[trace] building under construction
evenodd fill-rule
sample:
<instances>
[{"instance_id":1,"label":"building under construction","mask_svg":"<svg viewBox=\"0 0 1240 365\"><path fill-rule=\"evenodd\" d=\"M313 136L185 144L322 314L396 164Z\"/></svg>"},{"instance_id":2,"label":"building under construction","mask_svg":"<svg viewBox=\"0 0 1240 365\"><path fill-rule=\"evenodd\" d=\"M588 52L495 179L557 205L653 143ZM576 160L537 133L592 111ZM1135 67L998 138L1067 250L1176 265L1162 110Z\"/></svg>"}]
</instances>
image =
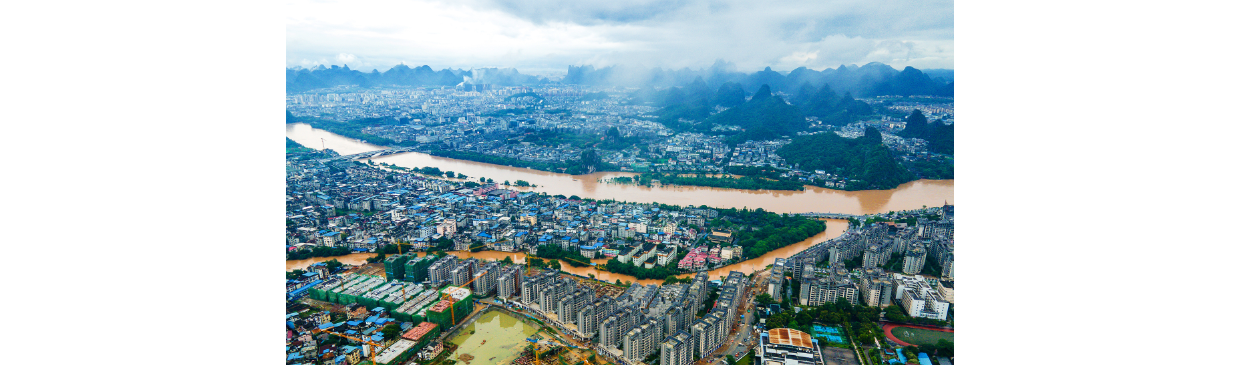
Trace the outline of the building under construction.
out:
<instances>
[{"instance_id":1,"label":"building under construction","mask_svg":"<svg viewBox=\"0 0 1240 365\"><path fill-rule=\"evenodd\" d=\"M442 292L448 296L426 310L426 320L438 325L442 328L450 328L463 321L473 310L473 298L472 293L469 289L458 287L448 287Z\"/></svg>"},{"instance_id":2,"label":"building under construction","mask_svg":"<svg viewBox=\"0 0 1240 365\"><path fill-rule=\"evenodd\" d=\"M354 274L350 273L331 278L309 289L309 298L343 305L356 304L364 305L369 311L379 306L385 308L395 319L406 322L419 322L425 320L425 310L440 299L441 293L437 288L394 280L390 281L378 276Z\"/></svg>"},{"instance_id":3,"label":"building under construction","mask_svg":"<svg viewBox=\"0 0 1240 365\"><path fill-rule=\"evenodd\" d=\"M428 280L428 270L431 264L440 258L432 254L427 254L426 256L420 257L410 257L405 264L403 280L419 283Z\"/></svg>"},{"instance_id":4,"label":"building under construction","mask_svg":"<svg viewBox=\"0 0 1240 365\"><path fill-rule=\"evenodd\" d=\"M391 345L383 349L375 358L376 365L397 365L402 364L417 353L416 346L416 342L404 339L400 339Z\"/></svg>"},{"instance_id":5,"label":"building under construction","mask_svg":"<svg viewBox=\"0 0 1240 365\"><path fill-rule=\"evenodd\" d=\"M384 260L384 267L386 276L388 280L403 280L406 274L405 265L410 259L410 255L395 255L389 257Z\"/></svg>"},{"instance_id":6,"label":"building under construction","mask_svg":"<svg viewBox=\"0 0 1240 365\"><path fill-rule=\"evenodd\" d=\"M439 336L440 332L438 324L430 322L423 322L400 335L402 339L415 342L409 351L416 353L420 351Z\"/></svg>"}]
</instances>

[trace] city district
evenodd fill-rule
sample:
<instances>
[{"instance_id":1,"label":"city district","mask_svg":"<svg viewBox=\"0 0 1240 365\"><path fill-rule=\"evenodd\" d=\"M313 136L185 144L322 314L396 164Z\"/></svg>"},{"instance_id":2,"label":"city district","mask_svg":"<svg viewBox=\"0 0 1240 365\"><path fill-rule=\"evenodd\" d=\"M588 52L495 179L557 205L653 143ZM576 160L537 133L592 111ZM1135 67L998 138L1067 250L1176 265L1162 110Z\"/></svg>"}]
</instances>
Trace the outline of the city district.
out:
<instances>
[{"instance_id":1,"label":"city district","mask_svg":"<svg viewBox=\"0 0 1240 365\"><path fill-rule=\"evenodd\" d=\"M822 222L809 217L748 210L669 206L551 196L505 183L437 178L404 169L345 159L332 152L311 150L290 142L287 157L287 259L317 261L287 273L286 364L618 364L622 365L755 364L781 365L896 364L952 364L954 206L949 205L851 218L846 232L746 274L728 267L809 238L824 231ZM609 282L573 272L585 267L633 279ZM371 255L365 264L345 264L335 259L351 254ZM502 253L502 260L472 258L478 252Z\"/></svg>"}]
</instances>

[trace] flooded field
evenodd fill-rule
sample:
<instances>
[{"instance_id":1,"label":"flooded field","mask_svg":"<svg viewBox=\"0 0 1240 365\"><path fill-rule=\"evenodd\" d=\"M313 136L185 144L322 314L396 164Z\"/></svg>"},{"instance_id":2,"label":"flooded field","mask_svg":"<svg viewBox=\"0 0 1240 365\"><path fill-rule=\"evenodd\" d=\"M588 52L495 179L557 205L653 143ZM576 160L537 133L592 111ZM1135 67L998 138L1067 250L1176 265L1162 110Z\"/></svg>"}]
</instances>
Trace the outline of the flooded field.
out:
<instances>
[{"instance_id":1,"label":"flooded field","mask_svg":"<svg viewBox=\"0 0 1240 365\"><path fill-rule=\"evenodd\" d=\"M458 335L452 338L450 342L459 346L456 352L452 355L453 359L465 354L472 356L471 364L508 364L518 358L528 343L526 339L534 335L538 329L500 310L494 310L483 314L475 321L462 330Z\"/></svg>"}]
</instances>

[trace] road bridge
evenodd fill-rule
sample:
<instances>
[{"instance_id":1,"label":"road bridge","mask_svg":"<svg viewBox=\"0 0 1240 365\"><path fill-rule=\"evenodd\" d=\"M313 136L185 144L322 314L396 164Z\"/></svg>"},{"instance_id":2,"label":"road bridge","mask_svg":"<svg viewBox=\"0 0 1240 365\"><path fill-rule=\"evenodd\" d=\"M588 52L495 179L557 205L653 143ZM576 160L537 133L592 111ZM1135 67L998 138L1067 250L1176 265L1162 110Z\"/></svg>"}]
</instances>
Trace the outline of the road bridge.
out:
<instances>
[{"instance_id":1,"label":"road bridge","mask_svg":"<svg viewBox=\"0 0 1240 365\"><path fill-rule=\"evenodd\" d=\"M338 156L319 161L325 162L337 160L355 160L373 158L388 155L408 152L413 151L415 147L399 147L395 148L392 148L374 151L371 151L348 155Z\"/></svg>"},{"instance_id":2,"label":"road bridge","mask_svg":"<svg viewBox=\"0 0 1240 365\"><path fill-rule=\"evenodd\" d=\"M802 213L793 213L792 215L802 216L814 218L841 219L847 220L848 219L855 219L862 220L866 219L866 215L856 215L840 213L809 212L804 212Z\"/></svg>"}]
</instances>

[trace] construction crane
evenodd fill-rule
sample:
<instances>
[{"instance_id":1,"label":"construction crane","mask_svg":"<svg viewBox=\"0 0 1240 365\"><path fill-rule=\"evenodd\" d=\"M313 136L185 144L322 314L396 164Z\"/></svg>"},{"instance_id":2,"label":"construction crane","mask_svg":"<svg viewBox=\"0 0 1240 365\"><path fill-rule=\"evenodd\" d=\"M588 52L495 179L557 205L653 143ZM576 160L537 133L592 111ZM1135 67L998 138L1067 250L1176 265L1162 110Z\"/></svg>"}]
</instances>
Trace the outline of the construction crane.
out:
<instances>
[{"instance_id":1,"label":"construction crane","mask_svg":"<svg viewBox=\"0 0 1240 365\"><path fill-rule=\"evenodd\" d=\"M453 307L456 301L453 297L445 292L441 292L441 299L448 302L448 309L451 314L452 318L452 324L455 326L457 322L455 318L455 310ZM468 281L459 286L448 286L451 287L459 287L463 288L467 286L475 280L481 276L476 276Z\"/></svg>"},{"instance_id":2,"label":"construction crane","mask_svg":"<svg viewBox=\"0 0 1240 365\"><path fill-rule=\"evenodd\" d=\"M383 346L372 341L363 339L332 331L315 328L312 329L312 333L326 333L363 343L365 345L370 345L371 347L369 354L370 361L372 365L377 365L375 359L375 355Z\"/></svg>"},{"instance_id":3,"label":"construction crane","mask_svg":"<svg viewBox=\"0 0 1240 365\"><path fill-rule=\"evenodd\" d=\"M398 246L398 255L403 255L403 250L401 246L411 246L414 244L410 243L402 242L399 240L395 240L393 244Z\"/></svg>"}]
</instances>

